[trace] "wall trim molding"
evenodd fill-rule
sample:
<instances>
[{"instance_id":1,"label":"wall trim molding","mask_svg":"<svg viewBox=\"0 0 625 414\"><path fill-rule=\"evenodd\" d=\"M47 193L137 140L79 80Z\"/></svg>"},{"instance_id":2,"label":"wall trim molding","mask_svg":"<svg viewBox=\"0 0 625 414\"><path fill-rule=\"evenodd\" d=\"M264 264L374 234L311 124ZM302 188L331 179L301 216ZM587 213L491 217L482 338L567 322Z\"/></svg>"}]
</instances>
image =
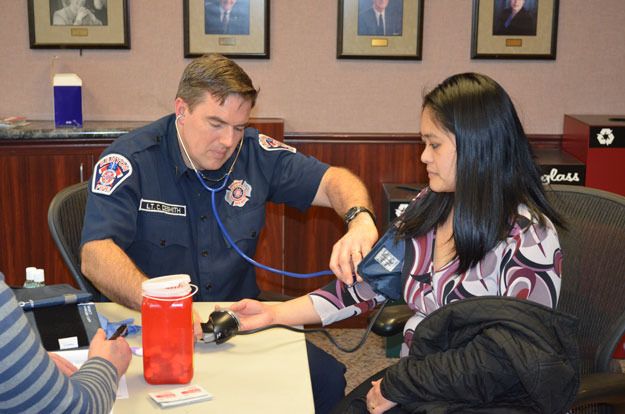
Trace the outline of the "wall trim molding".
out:
<instances>
[{"instance_id":1,"label":"wall trim molding","mask_svg":"<svg viewBox=\"0 0 625 414\"><path fill-rule=\"evenodd\" d=\"M422 143L421 138L419 133L338 133L284 132L285 142L292 144L305 143L346 143L350 144L411 143ZM563 137L562 134L528 134L528 138L533 147L548 148L560 148Z\"/></svg>"}]
</instances>

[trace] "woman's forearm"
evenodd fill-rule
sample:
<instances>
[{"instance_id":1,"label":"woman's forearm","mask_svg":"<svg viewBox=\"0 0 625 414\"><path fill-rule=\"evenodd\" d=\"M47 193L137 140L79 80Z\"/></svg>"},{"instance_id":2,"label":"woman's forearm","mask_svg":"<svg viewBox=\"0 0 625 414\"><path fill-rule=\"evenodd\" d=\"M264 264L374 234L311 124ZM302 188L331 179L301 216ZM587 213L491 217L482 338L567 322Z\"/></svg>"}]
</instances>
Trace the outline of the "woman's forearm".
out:
<instances>
[{"instance_id":1,"label":"woman's forearm","mask_svg":"<svg viewBox=\"0 0 625 414\"><path fill-rule=\"evenodd\" d=\"M321 323L321 319L314 309L312 301L308 295L304 295L295 299L276 305L275 309L275 316L274 323L290 325L316 324Z\"/></svg>"}]
</instances>

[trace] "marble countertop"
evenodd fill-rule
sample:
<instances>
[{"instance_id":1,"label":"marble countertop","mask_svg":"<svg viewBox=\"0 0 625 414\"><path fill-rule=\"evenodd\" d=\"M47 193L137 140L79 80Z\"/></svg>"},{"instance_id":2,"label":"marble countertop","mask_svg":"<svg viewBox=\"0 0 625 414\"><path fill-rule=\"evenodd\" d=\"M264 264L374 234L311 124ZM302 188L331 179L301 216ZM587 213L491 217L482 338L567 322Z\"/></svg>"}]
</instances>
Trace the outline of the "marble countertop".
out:
<instances>
[{"instance_id":1,"label":"marble countertop","mask_svg":"<svg viewBox=\"0 0 625 414\"><path fill-rule=\"evenodd\" d=\"M82 128L56 128L53 121L50 120L46 121L28 121L29 125L11 128L0 128L0 140L29 139L62 139L75 138L79 139L98 138L115 138L125 133L136 129L149 123L148 121L85 121Z\"/></svg>"}]
</instances>

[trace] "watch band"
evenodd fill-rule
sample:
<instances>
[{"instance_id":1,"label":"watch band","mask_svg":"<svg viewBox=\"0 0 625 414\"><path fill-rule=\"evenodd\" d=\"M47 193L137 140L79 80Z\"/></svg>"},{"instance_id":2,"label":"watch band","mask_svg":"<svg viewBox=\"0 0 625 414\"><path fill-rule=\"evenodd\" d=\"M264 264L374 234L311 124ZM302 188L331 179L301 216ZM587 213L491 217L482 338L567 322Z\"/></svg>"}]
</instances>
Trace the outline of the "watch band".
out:
<instances>
[{"instance_id":1,"label":"watch band","mask_svg":"<svg viewBox=\"0 0 625 414\"><path fill-rule=\"evenodd\" d=\"M365 213L369 214L375 225L376 221L376 218L373 212L368 209L368 208L361 206L354 206L347 211L344 216L343 219L346 225L350 223L357 215L364 212Z\"/></svg>"}]
</instances>

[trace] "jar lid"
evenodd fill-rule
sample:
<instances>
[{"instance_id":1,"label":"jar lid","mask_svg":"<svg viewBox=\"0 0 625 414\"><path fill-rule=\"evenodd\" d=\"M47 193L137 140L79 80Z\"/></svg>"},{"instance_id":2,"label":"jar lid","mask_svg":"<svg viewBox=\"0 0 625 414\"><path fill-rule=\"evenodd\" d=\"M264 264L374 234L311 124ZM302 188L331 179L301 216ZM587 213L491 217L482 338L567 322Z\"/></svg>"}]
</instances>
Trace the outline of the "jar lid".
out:
<instances>
[{"instance_id":1,"label":"jar lid","mask_svg":"<svg viewBox=\"0 0 625 414\"><path fill-rule=\"evenodd\" d=\"M179 297L187 295L191 291L190 280L190 276L186 274L178 274L176 275L171 275L153 278L145 281L142 284L143 295L153 297Z\"/></svg>"}]
</instances>

